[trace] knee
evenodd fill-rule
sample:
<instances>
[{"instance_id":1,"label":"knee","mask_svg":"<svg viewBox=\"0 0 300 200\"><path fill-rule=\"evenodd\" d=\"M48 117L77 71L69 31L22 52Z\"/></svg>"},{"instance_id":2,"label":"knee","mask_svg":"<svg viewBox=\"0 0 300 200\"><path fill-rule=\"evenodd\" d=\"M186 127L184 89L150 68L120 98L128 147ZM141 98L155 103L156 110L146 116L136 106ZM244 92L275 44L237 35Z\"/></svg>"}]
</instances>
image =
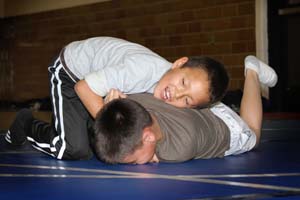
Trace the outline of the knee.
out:
<instances>
[{"instance_id":1,"label":"knee","mask_svg":"<svg viewBox=\"0 0 300 200\"><path fill-rule=\"evenodd\" d=\"M85 145L81 145L79 146L70 146L67 148L66 149L63 155L62 159L69 160L86 160L90 159L93 155L92 151L90 147Z\"/></svg>"}]
</instances>

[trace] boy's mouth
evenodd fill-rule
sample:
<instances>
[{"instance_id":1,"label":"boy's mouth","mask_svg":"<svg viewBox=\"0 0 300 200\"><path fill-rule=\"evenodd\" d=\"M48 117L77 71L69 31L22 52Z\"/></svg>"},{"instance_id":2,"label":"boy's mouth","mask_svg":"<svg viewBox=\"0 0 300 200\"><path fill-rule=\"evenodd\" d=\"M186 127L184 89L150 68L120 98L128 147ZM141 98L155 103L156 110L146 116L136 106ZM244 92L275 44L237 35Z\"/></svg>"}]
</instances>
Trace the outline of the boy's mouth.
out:
<instances>
[{"instance_id":1,"label":"boy's mouth","mask_svg":"<svg viewBox=\"0 0 300 200\"><path fill-rule=\"evenodd\" d=\"M163 92L163 99L166 100L170 100L171 99L171 95L169 87L166 87Z\"/></svg>"}]
</instances>

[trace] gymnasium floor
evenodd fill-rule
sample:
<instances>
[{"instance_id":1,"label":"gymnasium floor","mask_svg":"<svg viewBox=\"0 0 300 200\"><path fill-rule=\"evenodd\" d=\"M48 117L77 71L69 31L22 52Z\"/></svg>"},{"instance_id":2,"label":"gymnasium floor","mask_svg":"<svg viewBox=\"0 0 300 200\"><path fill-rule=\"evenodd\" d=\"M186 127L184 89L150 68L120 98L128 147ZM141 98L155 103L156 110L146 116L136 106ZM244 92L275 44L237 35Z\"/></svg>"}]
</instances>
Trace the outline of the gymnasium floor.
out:
<instances>
[{"instance_id":1,"label":"gymnasium floor","mask_svg":"<svg viewBox=\"0 0 300 200\"><path fill-rule=\"evenodd\" d=\"M195 160L184 163L174 164L118 165L107 165L95 159L87 161L58 161L34 150L29 145L15 150L4 141L4 130L0 135L0 200L13 199L70 199L74 200L101 199L184 199L188 200L193 199L276 199L300 199L300 125L299 120L270 120L264 122L262 140L260 147L253 151L237 156L231 156L221 159Z\"/></svg>"}]
</instances>

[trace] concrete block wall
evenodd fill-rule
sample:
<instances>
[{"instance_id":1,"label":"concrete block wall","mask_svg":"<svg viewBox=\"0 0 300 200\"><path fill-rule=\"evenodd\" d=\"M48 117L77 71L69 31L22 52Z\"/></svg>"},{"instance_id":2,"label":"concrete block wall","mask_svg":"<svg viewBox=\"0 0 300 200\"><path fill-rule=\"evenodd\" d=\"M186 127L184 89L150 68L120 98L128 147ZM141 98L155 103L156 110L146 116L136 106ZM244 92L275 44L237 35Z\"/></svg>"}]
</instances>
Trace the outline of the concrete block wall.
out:
<instances>
[{"instance_id":1,"label":"concrete block wall","mask_svg":"<svg viewBox=\"0 0 300 200\"><path fill-rule=\"evenodd\" d=\"M111 36L123 38L146 46L171 61L182 56L197 55L207 55L217 59L225 64L231 76L230 89L238 89L243 87L243 60L246 55L255 53L255 0L126 0L114 0L95 4L33 14L0 19L0 40L5 42L6 46L0 45L0 50L7 53L9 60L0 59L0 62L10 63L9 70L1 70L1 73L6 73L11 79L1 80L1 99L8 98L15 101L46 97L49 93L47 67L63 46L72 41L98 36ZM1 74L0 80L6 76Z\"/></svg>"}]
</instances>

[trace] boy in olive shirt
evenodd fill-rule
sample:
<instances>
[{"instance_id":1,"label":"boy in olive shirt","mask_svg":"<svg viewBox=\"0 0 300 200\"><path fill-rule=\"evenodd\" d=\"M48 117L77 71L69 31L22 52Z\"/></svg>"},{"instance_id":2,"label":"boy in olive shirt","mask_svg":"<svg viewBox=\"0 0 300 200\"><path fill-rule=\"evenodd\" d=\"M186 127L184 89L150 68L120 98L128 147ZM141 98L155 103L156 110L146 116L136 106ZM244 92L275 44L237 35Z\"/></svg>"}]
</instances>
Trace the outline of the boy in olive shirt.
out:
<instances>
[{"instance_id":1,"label":"boy in olive shirt","mask_svg":"<svg viewBox=\"0 0 300 200\"><path fill-rule=\"evenodd\" d=\"M272 88L277 82L277 76L274 70L252 55L245 58L245 80L243 97L241 102L240 117L224 104L220 103L209 109L198 110L194 109L180 109L167 105L162 102L147 95L136 95L129 97L131 99L122 99L114 100L107 104L97 116L95 127L95 149L99 158L108 163L122 163L143 164L149 162L180 162L192 159L220 157L242 153L250 150L258 144L260 139L262 118L262 107L260 85L262 83Z\"/></svg>"}]
</instances>

